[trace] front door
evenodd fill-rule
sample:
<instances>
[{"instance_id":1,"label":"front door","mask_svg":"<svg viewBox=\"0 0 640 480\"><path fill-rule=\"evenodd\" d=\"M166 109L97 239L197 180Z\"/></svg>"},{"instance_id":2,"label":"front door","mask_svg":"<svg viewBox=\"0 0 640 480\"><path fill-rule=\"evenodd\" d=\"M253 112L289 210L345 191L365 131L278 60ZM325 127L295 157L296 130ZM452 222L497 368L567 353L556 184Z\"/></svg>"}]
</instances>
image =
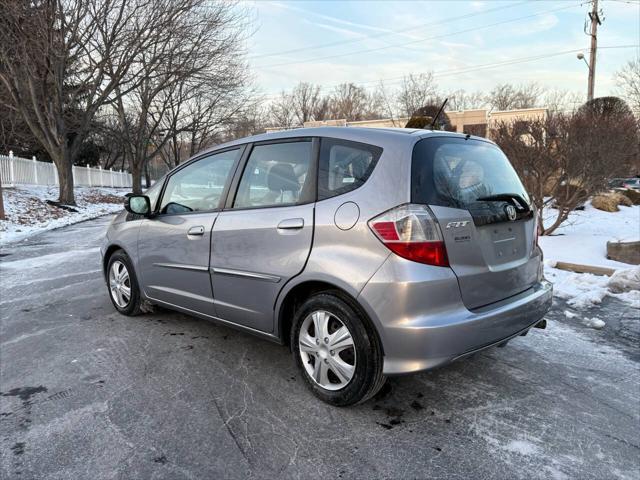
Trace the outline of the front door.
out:
<instances>
[{"instance_id":1,"label":"front door","mask_svg":"<svg viewBox=\"0 0 640 480\"><path fill-rule=\"evenodd\" d=\"M138 238L139 267L145 294L151 299L210 315L215 315L209 270L209 260L212 229L225 195L227 186L241 151L237 148L209 155L190 163L170 174L155 217L143 221Z\"/></svg>"},{"instance_id":2,"label":"front door","mask_svg":"<svg viewBox=\"0 0 640 480\"><path fill-rule=\"evenodd\" d=\"M211 257L211 267L214 298L217 314L220 318L265 332L273 332L274 305L279 292L287 281L302 271L311 249L314 217L315 183L315 163L312 159L312 139L306 139L281 143L254 144L242 174L233 203L228 204L231 208L220 213L213 227Z\"/></svg>"}]
</instances>

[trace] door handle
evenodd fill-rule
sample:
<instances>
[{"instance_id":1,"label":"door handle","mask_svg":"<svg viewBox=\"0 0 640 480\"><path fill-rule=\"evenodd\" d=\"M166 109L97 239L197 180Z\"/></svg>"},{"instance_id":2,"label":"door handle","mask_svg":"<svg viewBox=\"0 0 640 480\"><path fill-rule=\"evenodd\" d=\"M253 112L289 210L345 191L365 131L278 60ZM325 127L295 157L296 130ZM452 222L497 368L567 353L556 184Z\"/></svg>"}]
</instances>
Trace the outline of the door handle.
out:
<instances>
[{"instance_id":1,"label":"door handle","mask_svg":"<svg viewBox=\"0 0 640 480\"><path fill-rule=\"evenodd\" d=\"M192 226L188 231L188 235L191 236L201 236L203 235L205 230L204 226Z\"/></svg>"},{"instance_id":2,"label":"door handle","mask_svg":"<svg viewBox=\"0 0 640 480\"><path fill-rule=\"evenodd\" d=\"M289 219L282 220L277 227L278 229L289 230L302 229L304 226L304 222L303 218L293 218Z\"/></svg>"}]
</instances>

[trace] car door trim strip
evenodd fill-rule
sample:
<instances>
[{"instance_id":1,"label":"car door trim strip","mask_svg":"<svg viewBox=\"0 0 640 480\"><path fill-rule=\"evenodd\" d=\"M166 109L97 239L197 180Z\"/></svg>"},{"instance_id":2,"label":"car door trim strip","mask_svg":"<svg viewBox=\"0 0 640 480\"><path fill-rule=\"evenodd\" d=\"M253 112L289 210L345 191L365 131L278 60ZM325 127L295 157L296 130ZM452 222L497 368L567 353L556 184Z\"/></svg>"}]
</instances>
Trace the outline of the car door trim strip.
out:
<instances>
[{"instance_id":1,"label":"car door trim strip","mask_svg":"<svg viewBox=\"0 0 640 480\"><path fill-rule=\"evenodd\" d=\"M215 274L227 275L234 276L245 277L277 283L282 279L278 276L260 273L237 270L232 269L212 267L211 272Z\"/></svg>"},{"instance_id":2,"label":"car door trim strip","mask_svg":"<svg viewBox=\"0 0 640 480\"><path fill-rule=\"evenodd\" d=\"M205 266L190 265L186 264L166 263L155 263L152 265L159 267L179 269L186 270L199 271L206 272L210 269Z\"/></svg>"},{"instance_id":3,"label":"car door trim strip","mask_svg":"<svg viewBox=\"0 0 640 480\"><path fill-rule=\"evenodd\" d=\"M183 290L176 289L174 288L155 285L149 285L148 288L157 291L165 292L171 294L196 300L201 302L213 304L213 299L205 296L199 295Z\"/></svg>"}]
</instances>

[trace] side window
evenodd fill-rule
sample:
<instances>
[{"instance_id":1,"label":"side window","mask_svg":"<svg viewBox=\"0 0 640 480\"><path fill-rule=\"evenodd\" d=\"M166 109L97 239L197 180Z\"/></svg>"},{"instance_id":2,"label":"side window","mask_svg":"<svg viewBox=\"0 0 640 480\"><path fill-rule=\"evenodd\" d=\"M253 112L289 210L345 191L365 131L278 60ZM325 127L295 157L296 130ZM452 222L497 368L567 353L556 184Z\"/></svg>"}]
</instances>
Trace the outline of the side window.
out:
<instances>
[{"instance_id":1,"label":"side window","mask_svg":"<svg viewBox=\"0 0 640 480\"><path fill-rule=\"evenodd\" d=\"M364 184L372 172L382 152L382 148L365 144L327 138L323 138L321 142L318 185L318 201L346 193L359 187Z\"/></svg>"},{"instance_id":2,"label":"side window","mask_svg":"<svg viewBox=\"0 0 640 480\"><path fill-rule=\"evenodd\" d=\"M160 213L183 213L195 211L212 210L219 207L223 190L231 171L232 167L238 156L240 149L234 149L206 157L187 166L170 176L161 202Z\"/></svg>"},{"instance_id":3,"label":"side window","mask_svg":"<svg viewBox=\"0 0 640 480\"><path fill-rule=\"evenodd\" d=\"M312 146L311 140L253 146L239 185L233 208L245 208L300 204L313 201L315 195L314 188L313 175L309 170L311 159Z\"/></svg>"}]
</instances>

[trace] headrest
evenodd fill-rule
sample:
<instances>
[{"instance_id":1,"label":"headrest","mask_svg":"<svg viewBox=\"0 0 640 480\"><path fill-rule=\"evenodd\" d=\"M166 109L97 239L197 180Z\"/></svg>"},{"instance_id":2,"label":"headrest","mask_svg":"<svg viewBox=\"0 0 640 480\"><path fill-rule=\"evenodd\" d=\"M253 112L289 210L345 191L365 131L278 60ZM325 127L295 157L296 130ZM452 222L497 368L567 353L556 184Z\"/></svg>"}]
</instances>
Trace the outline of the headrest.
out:
<instances>
[{"instance_id":1,"label":"headrest","mask_svg":"<svg viewBox=\"0 0 640 480\"><path fill-rule=\"evenodd\" d=\"M297 192L299 188L298 180L293 167L290 163L277 163L271 166L268 172L267 183L269 190L277 192L289 191L293 192Z\"/></svg>"}]
</instances>

